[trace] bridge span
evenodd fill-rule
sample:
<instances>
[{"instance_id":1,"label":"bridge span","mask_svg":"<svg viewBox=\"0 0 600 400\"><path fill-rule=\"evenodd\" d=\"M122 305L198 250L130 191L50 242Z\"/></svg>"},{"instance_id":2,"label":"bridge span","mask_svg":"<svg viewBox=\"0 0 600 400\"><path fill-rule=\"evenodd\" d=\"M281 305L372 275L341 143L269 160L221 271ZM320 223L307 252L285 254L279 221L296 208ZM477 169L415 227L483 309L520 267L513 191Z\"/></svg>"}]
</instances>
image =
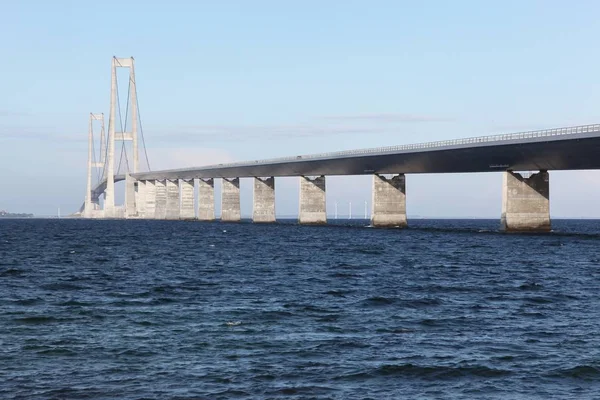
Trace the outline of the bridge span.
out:
<instances>
[{"instance_id":1,"label":"bridge span","mask_svg":"<svg viewBox=\"0 0 600 400\"><path fill-rule=\"evenodd\" d=\"M499 172L504 174L501 225L506 231L548 231L551 227L549 211L550 170L600 169L600 124L579 126L415 144L307 155L169 170L141 172L139 166L140 160L139 143L145 143L139 117L133 57L127 58L113 57L111 68L111 96L107 141L104 134L104 114L90 114L88 138L88 168L86 198L79 214L88 218L192 219L210 221L215 219L214 180L222 178L221 221L237 221L241 220L240 203L240 178L253 178L253 221L258 222L275 222L275 177L299 177L300 195L298 220L300 224L326 224L326 177L336 175L372 175L371 224L380 227L403 227L407 225L406 208L406 174ZM116 126L117 116L121 116L119 102L117 68L129 68L128 104L132 113L125 112L125 120ZM125 180L125 205L115 206L115 182ZM96 155L93 136L93 124L101 122L100 155ZM92 168L102 169L97 185L92 185ZM116 169L116 141L121 143L121 158ZM131 142L132 154L128 158L126 142ZM120 170L124 155L125 172ZM101 209L100 196L105 199Z\"/></svg>"},{"instance_id":2,"label":"bridge span","mask_svg":"<svg viewBox=\"0 0 600 400\"><path fill-rule=\"evenodd\" d=\"M504 172L501 222L504 229L511 231L550 231L549 200L549 170L569 170L600 169L600 124L443 141L299 156L188 168L134 173L114 176L114 181L127 180L126 203L121 213L114 213L112 217L164 219L187 219L214 220L214 179L222 179L222 221L240 221L239 178L254 178L254 199L253 221L258 222L275 222L275 177L300 177L300 205L299 222L303 224L326 224L325 204L326 176L341 175L373 175L372 222L374 226L402 227L407 225L405 174L425 173ZM96 200L106 188L106 179L92 189L92 195ZM521 174L516 171L540 171L529 176ZM95 216L110 217L105 213L95 213Z\"/></svg>"}]
</instances>

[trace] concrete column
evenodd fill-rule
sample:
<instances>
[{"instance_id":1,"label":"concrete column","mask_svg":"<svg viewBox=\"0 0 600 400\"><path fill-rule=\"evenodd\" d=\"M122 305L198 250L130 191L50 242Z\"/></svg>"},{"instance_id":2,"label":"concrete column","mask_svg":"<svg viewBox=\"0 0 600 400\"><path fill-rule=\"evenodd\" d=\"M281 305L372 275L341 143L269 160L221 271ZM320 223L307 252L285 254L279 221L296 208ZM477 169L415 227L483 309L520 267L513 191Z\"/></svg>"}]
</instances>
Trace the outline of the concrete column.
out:
<instances>
[{"instance_id":1,"label":"concrete column","mask_svg":"<svg viewBox=\"0 0 600 400\"><path fill-rule=\"evenodd\" d=\"M174 220L178 220L180 217L180 202L179 181L176 179L172 180L168 179L166 182L166 192L167 196L166 203L166 214L165 219Z\"/></svg>"},{"instance_id":2,"label":"concrete column","mask_svg":"<svg viewBox=\"0 0 600 400\"><path fill-rule=\"evenodd\" d=\"M405 174L393 175L389 178L383 175L374 174L373 179L372 206L371 225L375 227L407 227L406 204Z\"/></svg>"},{"instance_id":3,"label":"concrete column","mask_svg":"<svg viewBox=\"0 0 600 400\"><path fill-rule=\"evenodd\" d=\"M146 192L144 209L143 218L150 219L156 219L156 200L157 196L156 185L156 180L146 180L145 183L145 190Z\"/></svg>"},{"instance_id":4,"label":"concrete column","mask_svg":"<svg viewBox=\"0 0 600 400\"><path fill-rule=\"evenodd\" d=\"M145 209L146 203L146 181L138 181L136 187L136 195L135 202L137 213L137 218L144 218Z\"/></svg>"},{"instance_id":5,"label":"concrete column","mask_svg":"<svg viewBox=\"0 0 600 400\"><path fill-rule=\"evenodd\" d=\"M198 198L198 219L202 221L215 221L215 211L214 188L214 179L199 179Z\"/></svg>"},{"instance_id":6,"label":"concrete column","mask_svg":"<svg viewBox=\"0 0 600 400\"><path fill-rule=\"evenodd\" d=\"M550 231L551 227L549 208L549 175L547 171L541 171L532 175L527 178L518 173L510 171L504 172L503 187L503 197L501 223L502 229L508 232L545 232Z\"/></svg>"},{"instance_id":7,"label":"concrete column","mask_svg":"<svg viewBox=\"0 0 600 400\"><path fill-rule=\"evenodd\" d=\"M125 218L135 217L137 212L136 213L135 192L135 179L128 174L126 174L125 185Z\"/></svg>"},{"instance_id":8,"label":"concrete column","mask_svg":"<svg viewBox=\"0 0 600 400\"><path fill-rule=\"evenodd\" d=\"M188 220L191 219L195 219L194 198L194 180L180 180L181 194L181 202L180 219L184 219Z\"/></svg>"},{"instance_id":9,"label":"concrete column","mask_svg":"<svg viewBox=\"0 0 600 400\"><path fill-rule=\"evenodd\" d=\"M167 190L165 181L157 180L155 182L156 197L155 195L155 214L154 219L166 219L167 201Z\"/></svg>"},{"instance_id":10,"label":"concrete column","mask_svg":"<svg viewBox=\"0 0 600 400\"><path fill-rule=\"evenodd\" d=\"M299 224L326 224L327 220L326 215L326 199L325 195L326 191L325 182L325 176L312 177L300 176Z\"/></svg>"},{"instance_id":11,"label":"concrete column","mask_svg":"<svg viewBox=\"0 0 600 400\"><path fill-rule=\"evenodd\" d=\"M274 177L260 178L256 177L254 181L253 210L253 222L258 222L269 223L276 222L275 213L275 181Z\"/></svg>"},{"instance_id":12,"label":"concrete column","mask_svg":"<svg viewBox=\"0 0 600 400\"><path fill-rule=\"evenodd\" d=\"M239 178L228 179L224 178L222 180L222 194L221 221L238 222L241 220L240 202L240 195Z\"/></svg>"}]
</instances>

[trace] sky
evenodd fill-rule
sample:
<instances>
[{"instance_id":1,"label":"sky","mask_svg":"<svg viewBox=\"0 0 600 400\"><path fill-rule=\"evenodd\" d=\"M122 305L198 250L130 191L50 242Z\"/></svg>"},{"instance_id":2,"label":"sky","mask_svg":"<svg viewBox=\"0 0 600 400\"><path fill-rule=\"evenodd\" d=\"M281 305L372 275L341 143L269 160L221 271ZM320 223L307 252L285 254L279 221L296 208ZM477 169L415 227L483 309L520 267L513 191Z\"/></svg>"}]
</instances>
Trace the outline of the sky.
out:
<instances>
[{"instance_id":1,"label":"sky","mask_svg":"<svg viewBox=\"0 0 600 400\"><path fill-rule=\"evenodd\" d=\"M88 113L109 113L111 56L135 58L140 114L151 169L178 168L228 162L440 140L600 122L600 82L598 45L600 2L580 0L575 2L545 0L495 1L273 1L113 1L104 2L27 0L1 3L0 24L0 209L46 215L75 212L85 197ZM500 218L502 173L407 175L407 211L410 216ZM600 218L600 171L551 171L551 216ZM327 198L330 216L337 201L340 214L346 214L351 202L354 216L364 214L364 201L371 202L370 177L328 177ZM277 179L276 207L278 216L298 213L298 178ZM242 180L242 215L251 215L251 180Z\"/></svg>"}]
</instances>

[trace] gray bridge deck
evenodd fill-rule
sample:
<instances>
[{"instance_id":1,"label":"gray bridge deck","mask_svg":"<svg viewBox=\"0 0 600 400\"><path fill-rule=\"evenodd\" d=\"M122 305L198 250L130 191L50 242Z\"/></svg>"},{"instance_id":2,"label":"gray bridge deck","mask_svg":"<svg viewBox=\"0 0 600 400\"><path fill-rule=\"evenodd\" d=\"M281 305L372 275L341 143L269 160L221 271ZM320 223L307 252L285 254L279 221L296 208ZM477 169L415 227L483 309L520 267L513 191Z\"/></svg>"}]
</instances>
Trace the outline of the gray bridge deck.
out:
<instances>
[{"instance_id":1,"label":"gray bridge deck","mask_svg":"<svg viewBox=\"0 0 600 400\"><path fill-rule=\"evenodd\" d=\"M300 176L333 175L351 175L401 173L411 174L424 173L458 173L473 172L549 170L571 170L600 169L600 124L572 127L425 143L290 157L179 169L145 172L132 175L137 179L173 179ZM106 185L104 180L94 188L93 193L97 197L103 192ZM125 176L119 175L114 180L123 180Z\"/></svg>"}]
</instances>

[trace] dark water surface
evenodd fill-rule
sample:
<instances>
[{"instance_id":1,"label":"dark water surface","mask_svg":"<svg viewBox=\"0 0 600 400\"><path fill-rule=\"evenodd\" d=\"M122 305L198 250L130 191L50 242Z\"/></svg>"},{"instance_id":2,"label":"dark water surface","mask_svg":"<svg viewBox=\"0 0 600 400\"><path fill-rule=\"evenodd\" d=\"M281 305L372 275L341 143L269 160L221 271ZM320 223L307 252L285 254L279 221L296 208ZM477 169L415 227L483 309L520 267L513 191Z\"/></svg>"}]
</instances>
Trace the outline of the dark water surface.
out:
<instances>
[{"instance_id":1,"label":"dark water surface","mask_svg":"<svg viewBox=\"0 0 600 400\"><path fill-rule=\"evenodd\" d=\"M291 224L267 225L149 221L1 220L0 225L0 399L280 399L438 399L517 399L600 398L600 221L553 221L556 232L546 235L509 235L497 233L498 221L472 220L412 221L410 230L378 230L355 226L303 227Z\"/></svg>"}]
</instances>

